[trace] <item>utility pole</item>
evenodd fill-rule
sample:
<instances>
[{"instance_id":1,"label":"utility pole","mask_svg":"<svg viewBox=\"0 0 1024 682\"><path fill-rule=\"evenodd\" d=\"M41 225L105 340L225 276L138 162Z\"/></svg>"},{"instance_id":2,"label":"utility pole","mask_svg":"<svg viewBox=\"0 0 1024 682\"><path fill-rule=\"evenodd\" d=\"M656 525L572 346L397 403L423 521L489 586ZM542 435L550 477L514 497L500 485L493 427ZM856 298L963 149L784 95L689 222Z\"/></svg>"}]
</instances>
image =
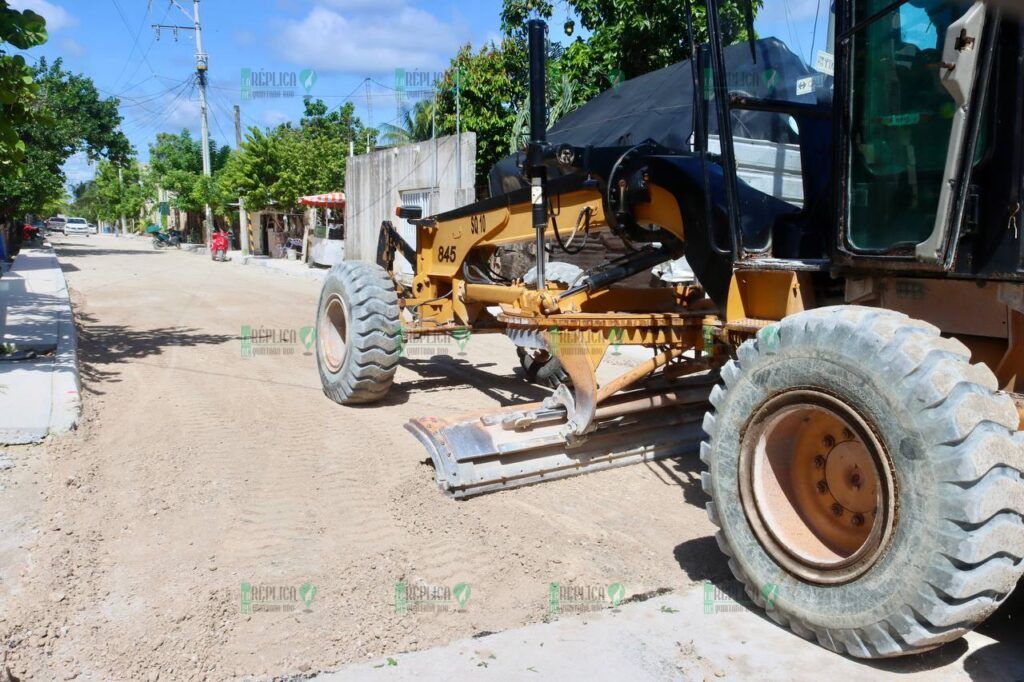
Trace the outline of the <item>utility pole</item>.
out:
<instances>
[{"instance_id":1,"label":"utility pole","mask_svg":"<svg viewBox=\"0 0 1024 682\"><path fill-rule=\"evenodd\" d=\"M118 171L119 185L123 200L124 188L123 173L122 168L118 167ZM127 233L126 228L126 218L122 211L120 219L121 225L121 230L122 236L126 236ZM122 207L123 209L123 202Z\"/></svg>"},{"instance_id":2,"label":"utility pole","mask_svg":"<svg viewBox=\"0 0 1024 682\"><path fill-rule=\"evenodd\" d=\"M439 195L438 176L438 146L436 120L437 92L437 85L435 81L431 109L432 120L431 123L432 132L431 133L433 149L433 173L431 195L432 204L431 209L435 214L439 209L439 202L434 201L434 194Z\"/></svg>"},{"instance_id":3,"label":"utility pole","mask_svg":"<svg viewBox=\"0 0 1024 682\"><path fill-rule=\"evenodd\" d=\"M249 255L250 244L248 215L245 209L244 198L240 196L238 201L239 205L240 238L242 254ZM236 141L236 150L240 150L242 142L241 126L240 105L234 105L234 117Z\"/></svg>"},{"instance_id":4,"label":"utility pole","mask_svg":"<svg viewBox=\"0 0 1024 682\"><path fill-rule=\"evenodd\" d=\"M461 142L461 108L460 103L461 81L461 66L457 66L456 71L456 138L456 200L461 206L462 198L461 194L462 186L462 165Z\"/></svg>"},{"instance_id":5,"label":"utility pole","mask_svg":"<svg viewBox=\"0 0 1024 682\"><path fill-rule=\"evenodd\" d=\"M191 14L175 0L170 0L170 4L174 6L188 18L193 20L193 26L185 26L154 24L159 39L159 30L163 28L172 30L176 38L179 30L194 31L196 42L196 69L199 88L202 155L203 174L208 178L212 176L209 148L208 106L206 89L207 85L208 55L203 51L199 6L200 0L193 0L193 10ZM211 207L207 204L205 208L205 222L204 227L205 241L209 242L212 234L213 220Z\"/></svg>"}]
</instances>

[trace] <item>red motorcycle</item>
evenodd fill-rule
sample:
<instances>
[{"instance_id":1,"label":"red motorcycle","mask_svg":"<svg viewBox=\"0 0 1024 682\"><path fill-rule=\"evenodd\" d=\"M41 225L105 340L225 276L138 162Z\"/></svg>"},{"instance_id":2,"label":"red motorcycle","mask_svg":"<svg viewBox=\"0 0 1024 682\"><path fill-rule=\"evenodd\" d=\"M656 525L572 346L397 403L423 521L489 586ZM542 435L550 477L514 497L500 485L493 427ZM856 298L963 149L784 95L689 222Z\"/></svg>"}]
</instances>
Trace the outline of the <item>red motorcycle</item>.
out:
<instances>
[{"instance_id":1,"label":"red motorcycle","mask_svg":"<svg viewBox=\"0 0 1024 682\"><path fill-rule=\"evenodd\" d=\"M228 260L229 240L227 233L219 230L212 235L210 247L211 256L212 260L225 262Z\"/></svg>"}]
</instances>

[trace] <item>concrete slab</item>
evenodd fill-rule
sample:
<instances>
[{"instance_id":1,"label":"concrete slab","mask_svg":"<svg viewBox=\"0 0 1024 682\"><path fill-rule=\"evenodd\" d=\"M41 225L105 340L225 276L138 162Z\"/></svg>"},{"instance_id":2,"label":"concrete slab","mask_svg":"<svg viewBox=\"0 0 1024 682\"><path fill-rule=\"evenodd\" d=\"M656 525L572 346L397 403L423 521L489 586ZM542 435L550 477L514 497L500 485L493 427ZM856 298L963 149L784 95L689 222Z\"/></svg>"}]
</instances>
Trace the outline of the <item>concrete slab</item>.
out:
<instances>
[{"instance_id":1,"label":"concrete slab","mask_svg":"<svg viewBox=\"0 0 1024 682\"><path fill-rule=\"evenodd\" d=\"M867 662L839 656L802 639L745 606L717 598L714 591L709 602L700 588L681 595L666 595L583 616L572 617L457 642L442 647L356 664L312 678L320 682L339 682L345 680L382 680L459 679L518 680L529 679L658 681L662 680L749 679L793 680L832 679L854 682L895 678L908 682L983 679L992 682L1019 680L1024 653L1019 649L1019 632L1011 643L976 633L929 654L887 661Z\"/></svg>"},{"instance_id":2,"label":"concrete slab","mask_svg":"<svg viewBox=\"0 0 1024 682\"><path fill-rule=\"evenodd\" d=\"M22 249L11 269L0 278L0 341L8 348L17 351L8 360L0 359L0 443L11 444L38 442L48 435L67 432L76 426L81 412L80 388L77 361L77 343L69 294L65 278L51 247ZM36 358L20 359L23 351L34 352Z\"/></svg>"},{"instance_id":3,"label":"concrete slab","mask_svg":"<svg viewBox=\"0 0 1024 682\"><path fill-rule=\"evenodd\" d=\"M272 258L261 256L245 256L238 252L229 252L229 258L234 262L246 265L262 267L293 276L321 280L325 279L328 268L311 267L303 261Z\"/></svg>"}]
</instances>

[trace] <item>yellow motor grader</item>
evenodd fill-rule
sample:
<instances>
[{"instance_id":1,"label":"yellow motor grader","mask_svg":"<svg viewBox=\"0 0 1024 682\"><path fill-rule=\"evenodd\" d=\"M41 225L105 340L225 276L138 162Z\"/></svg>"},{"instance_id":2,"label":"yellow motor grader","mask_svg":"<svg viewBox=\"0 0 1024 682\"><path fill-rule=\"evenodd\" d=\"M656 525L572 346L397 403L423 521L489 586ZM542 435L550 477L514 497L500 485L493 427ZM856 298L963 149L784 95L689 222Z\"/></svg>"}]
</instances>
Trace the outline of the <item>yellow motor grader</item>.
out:
<instances>
[{"instance_id":1,"label":"yellow motor grader","mask_svg":"<svg viewBox=\"0 0 1024 682\"><path fill-rule=\"evenodd\" d=\"M1024 244L1020 233L1024 162L1024 26L994 7L929 0L837 0L830 45L836 69L770 98L732 87L717 0L707 0L708 45L695 45L692 7L686 6L694 96L692 148L681 152L650 142L619 148L546 143L543 22L530 22L531 134L524 167L529 187L432 217L401 207L398 214L416 226L416 243L410 246L389 222L382 227L380 264L348 262L331 270L319 303L317 355L325 393L342 405L382 400L391 384L404 341L423 335L502 332L538 359L560 362L569 378L545 401L487 413L417 419L409 427L430 452L440 489L458 498L651 459L700 452L707 509L734 575L773 619L835 651L869 659L917 653L953 640L981 622L1009 596L1024 570L1024 443L1020 390L1024 390ZM574 277L556 277L545 255L602 232L615 233L628 247L625 255ZM799 201L783 200L748 167L751 151L798 155L802 181ZM653 288L623 287L623 280L685 255L697 283ZM651 359L601 385L595 371L610 345L650 348ZM537 256L531 278L507 279L494 269L494 257L505 246L534 242ZM749 114L774 117L790 130L788 143L768 147L749 138ZM415 268L411 285L398 285L392 273L398 253Z\"/></svg>"}]
</instances>

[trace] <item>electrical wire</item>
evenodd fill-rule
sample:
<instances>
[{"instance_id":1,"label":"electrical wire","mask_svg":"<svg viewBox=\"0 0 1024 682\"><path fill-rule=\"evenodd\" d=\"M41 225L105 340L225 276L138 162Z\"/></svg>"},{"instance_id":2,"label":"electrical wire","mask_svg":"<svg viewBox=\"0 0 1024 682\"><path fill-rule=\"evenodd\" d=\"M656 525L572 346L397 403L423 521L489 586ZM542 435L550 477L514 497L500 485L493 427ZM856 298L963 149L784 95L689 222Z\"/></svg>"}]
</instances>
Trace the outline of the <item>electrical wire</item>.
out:
<instances>
[{"instance_id":1,"label":"electrical wire","mask_svg":"<svg viewBox=\"0 0 1024 682\"><path fill-rule=\"evenodd\" d=\"M149 14L149 6L147 3L147 10L135 33L132 45L119 73L113 82L115 83L119 83L121 78L124 74L138 46L141 33ZM115 2L115 7L117 7L117 3Z\"/></svg>"},{"instance_id":2,"label":"electrical wire","mask_svg":"<svg viewBox=\"0 0 1024 682\"><path fill-rule=\"evenodd\" d=\"M821 10L821 0L817 0L817 4L811 45L808 54L807 63L811 64L816 43L816 38Z\"/></svg>"},{"instance_id":3,"label":"electrical wire","mask_svg":"<svg viewBox=\"0 0 1024 682\"><path fill-rule=\"evenodd\" d=\"M111 1L130 35L132 29L118 1L119 0L111 0ZM142 55L142 63L143 61L155 76L155 71L148 60L148 53ZM134 51L134 45L129 55L124 66L126 69L128 61L130 61L131 55ZM141 31L141 24L139 30L136 36L136 44ZM117 78L120 79L120 74Z\"/></svg>"}]
</instances>

